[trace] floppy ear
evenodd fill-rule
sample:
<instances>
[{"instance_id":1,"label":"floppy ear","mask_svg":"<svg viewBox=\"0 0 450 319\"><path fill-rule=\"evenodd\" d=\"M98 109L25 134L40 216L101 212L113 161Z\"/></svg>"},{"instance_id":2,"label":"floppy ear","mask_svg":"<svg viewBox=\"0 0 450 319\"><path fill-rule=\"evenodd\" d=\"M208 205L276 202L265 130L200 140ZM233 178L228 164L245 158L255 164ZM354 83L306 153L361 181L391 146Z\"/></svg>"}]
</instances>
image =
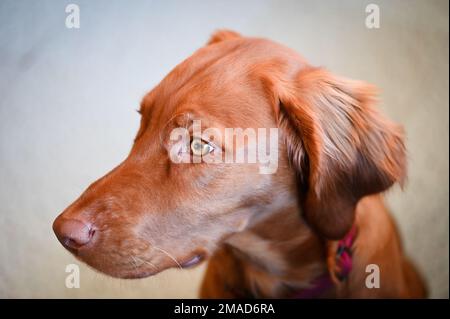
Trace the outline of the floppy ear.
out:
<instances>
[{"instance_id":1,"label":"floppy ear","mask_svg":"<svg viewBox=\"0 0 450 319\"><path fill-rule=\"evenodd\" d=\"M212 35L207 43L207 45L209 45L227 40L236 38L240 38L242 36L238 33L230 30L223 29L215 32Z\"/></svg>"},{"instance_id":2,"label":"floppy ear","mask_svg":"<svg viewBox=\"0 0 450 319\"><path fill-rule=\"evenodd\" d=\"M307 68L298 74L293 84L281 84L282 88L277 91L280 104L279 122L285 136L291 162L302 177L303 194L302 204L306 218L321 234L330 239L342 238L353 224L355 207L359 199L364 196L384 191L397 181L403 182L406 175L406 160L402 128L385 119L374 107L374 88L365 83L339 78L320 68Z\"/></svg>"}]
</instances>

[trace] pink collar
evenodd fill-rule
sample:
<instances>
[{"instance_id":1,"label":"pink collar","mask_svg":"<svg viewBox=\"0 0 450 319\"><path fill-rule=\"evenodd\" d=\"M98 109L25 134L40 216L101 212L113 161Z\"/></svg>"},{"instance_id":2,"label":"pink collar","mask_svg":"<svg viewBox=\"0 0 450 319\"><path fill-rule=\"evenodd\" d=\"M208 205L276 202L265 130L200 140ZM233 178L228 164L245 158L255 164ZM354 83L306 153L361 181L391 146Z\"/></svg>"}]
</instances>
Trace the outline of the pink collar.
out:
<instances>
[{"instance_id":1,"label":"pink collar","mask_svg":"<svg viewBox=\"0 0 450 319\"><path fill-rule=\"evenodd\" d=\"M357 230L355 224L344 238L339 241L335 259L336 257L336 264L339 269L335 274L339 281L344 281L350 273L352 269L352 247L357 234ZM319 297L332 287L333 287L335 283L329 273L327 273L313 280L311 287L300 291L293 294L292 299L310 299Z\"/></svg>"}]
</instances>

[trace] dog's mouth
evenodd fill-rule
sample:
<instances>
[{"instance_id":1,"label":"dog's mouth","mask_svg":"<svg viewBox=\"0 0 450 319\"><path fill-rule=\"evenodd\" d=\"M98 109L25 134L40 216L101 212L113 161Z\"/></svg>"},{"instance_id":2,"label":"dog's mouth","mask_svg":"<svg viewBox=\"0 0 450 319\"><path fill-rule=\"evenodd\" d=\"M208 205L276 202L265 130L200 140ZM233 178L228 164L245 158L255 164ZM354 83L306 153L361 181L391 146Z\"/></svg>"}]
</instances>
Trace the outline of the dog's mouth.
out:
<instances>
[{"instance_id":1,"label":"dog's mouth","mask_svg":"<svg viewBox=\"0 0 450 319\"><path fill-rule=\"evenodd\" d=\"M181 263L181 267L184 268L189 268L193 267L197 265L204 260L204 255L196 254L198 255L195 255L191 258L189 259L185 262Z\"/></svg>"},{"instance_id":2,"label":"dog's mouth","mask_svg":"<svg viewBox=\"0 0 450 319\"><path fill-rule=\"evenodd\" d=\"M169 268L180 268L185 269L192 268L196 266L206 259L206 254L195 254L184 261L177 263L172 264L159 267L156 265L151 264L153 269L150 270L146 269L138 268L131 270L120 271L107 269L103 269L98 267L92 266L95 269L108 275L116 278L129 279L138 279L153 276Z\"/></svg>"},{"instance_id":3,"label":"dog's mouth","mask_svg":"<svg viewBox=\"0 0 450 319\"><path fill-rule=\"evenodd\" d=\"M115 277L117 277L125 279L139 279L149 277L155 275L161 271L135 271L137 272L134 272L123 274ZM181 265L177 265L184 269L192 268L200 263L204 260L204 256L202 255L194 255L194 256L185 262L179 264Z\"/></svg>"}]
</instances>

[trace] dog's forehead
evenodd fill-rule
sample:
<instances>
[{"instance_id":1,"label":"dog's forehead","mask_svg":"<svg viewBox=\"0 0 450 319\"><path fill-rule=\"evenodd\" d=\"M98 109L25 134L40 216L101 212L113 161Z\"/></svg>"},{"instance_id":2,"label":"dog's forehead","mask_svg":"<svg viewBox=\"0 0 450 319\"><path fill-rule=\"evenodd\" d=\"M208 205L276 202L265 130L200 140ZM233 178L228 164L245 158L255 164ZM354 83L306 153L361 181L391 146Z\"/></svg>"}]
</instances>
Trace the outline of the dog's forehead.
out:
<instances>
[{"instance_id":1,"label":"dog's forehead","mask_svg":"<svg viewBox=\"0 0 450 319\"><path fill-rule=\"evenodd\" d=\"M239 70L238 65L243 63L245 59L241 41L237 43L228 41L215 45L210 45L199 49L192 55L179 64L170 72L164 78L157 86L144 97L141 107L142 112L156 104L166 104L171 100L187 98L185 96L195 97L196 93L199 94L208 90L211 86L209 82L219 78L223 81L226 71L232 68ZM240 55L237 59L235 58L231 66L230 60L231 56L234 51L241 51ZM237 72L233 76L238 77ZM186 90L187 86L191 90Z\"/></svg>"},{"instance_id":2,"label":"dog's forehead","mask_svg":"<svg viewBox=\"0 0 450 319\"><path fill-rule=\"evenodd\" d=\"M173 69L151 92L146 95L141 104L141 113L149 118L157 118L161 121L166 121L177 114L182 113L189 109L196 108L212 116L218 116L223 120L233 121L242 120L242 122L250 123L254 120L258 120L257 116L266 115L255 108L255 103L263 106L267 97L261 90L260 80L258 76L259 72L267 72L282 64L284 68L293 61L299 61L299 56L291 50L274 42L268 40L252 38L239 38L203 47ZM235 112L239 112L240 116L236 117ZM226 123L235 125L239 123Z\"/></svg>"}]
</instances>

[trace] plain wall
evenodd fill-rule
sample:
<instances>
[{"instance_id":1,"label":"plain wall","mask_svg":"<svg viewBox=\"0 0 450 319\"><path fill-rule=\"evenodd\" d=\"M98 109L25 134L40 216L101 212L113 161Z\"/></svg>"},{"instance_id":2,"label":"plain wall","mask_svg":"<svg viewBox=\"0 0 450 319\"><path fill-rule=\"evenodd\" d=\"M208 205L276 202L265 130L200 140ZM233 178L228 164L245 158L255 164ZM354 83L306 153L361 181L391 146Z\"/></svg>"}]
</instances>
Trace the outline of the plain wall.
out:
<instances>
[{"instance_id":1,"label":"plain wall","mask_svg":"<svg viewBox=\"0 0 450 319\"><path fill-rule=\"evenodd\" d=\"M325 66L338 75L369 81L380 88L380 108L394 120L403 124L406 130L409 155L409 179L403 191L396 187L388 194L388 203L400 227L406 250L426 276L432 297L448 297L449 241L449 171L449 86L448 1L291 1L260 0L248 1L0 1L0 297L195 297L205 265L193 270L170 270L151 278L130 281L109 278L81 264L58 243L51 229L53 219L91 183L117 165L128 153L139 124L138 110L140 99L176 65L204 44L212 32L219 28L230 28L243 34L270 38L293 48L306 57L312 64ZM81 288L68 290L65 285L65 266L77 262L81 267ZM79 5L81 10L81 29L65 28L65 6L71 2ZM381 29L365 28L365 6L370 3L379 4L381 11Z\"/></svg>"}]
</instances>

